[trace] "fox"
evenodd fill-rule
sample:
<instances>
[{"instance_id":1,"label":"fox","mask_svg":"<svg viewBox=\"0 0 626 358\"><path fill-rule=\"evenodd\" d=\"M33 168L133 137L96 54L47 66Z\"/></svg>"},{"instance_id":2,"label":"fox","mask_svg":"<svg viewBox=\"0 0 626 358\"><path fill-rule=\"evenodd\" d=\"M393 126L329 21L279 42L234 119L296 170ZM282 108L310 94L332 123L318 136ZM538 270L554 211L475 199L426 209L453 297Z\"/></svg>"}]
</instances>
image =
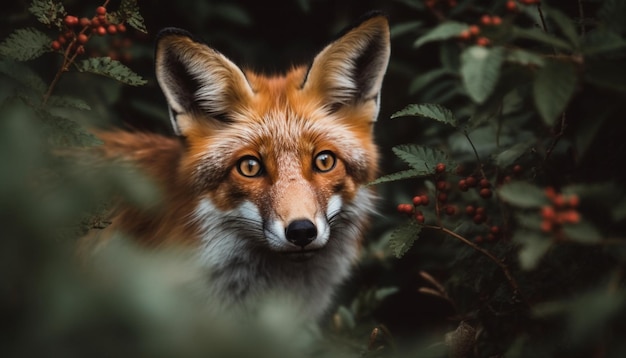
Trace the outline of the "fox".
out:
<instances>
[{"instance_id":1,"label":"fox","mask_svg":"<svg viewBox=\"0 0 626 358\"><path fill-rule=\"evenodd\" d=\"M166 28L160 31L155 40L155 65L156 79L167 103L173 134L169 135L122 129L109 130L98 134L103 143L100 150L105 158L130 164L143 172L159 187L162 196L149 209L121 203L114 211L107 232L122 232L144 247L183 247L192 251L194 258L203 269L202 290L216 311L246 311L271 292L280 292L301 303L300 315L316 321L326 314L340 285L349 277L357 261L370 216L375 212L375 193L367 184L377 176L379 155L373 128L379 114L382 84L390 56L390 34L386 14L375 12L365 16L320 50L308 64L293 67L284 73L268 75L241 68L221 53L182 29Z\"/></svg>"}]
</instances>

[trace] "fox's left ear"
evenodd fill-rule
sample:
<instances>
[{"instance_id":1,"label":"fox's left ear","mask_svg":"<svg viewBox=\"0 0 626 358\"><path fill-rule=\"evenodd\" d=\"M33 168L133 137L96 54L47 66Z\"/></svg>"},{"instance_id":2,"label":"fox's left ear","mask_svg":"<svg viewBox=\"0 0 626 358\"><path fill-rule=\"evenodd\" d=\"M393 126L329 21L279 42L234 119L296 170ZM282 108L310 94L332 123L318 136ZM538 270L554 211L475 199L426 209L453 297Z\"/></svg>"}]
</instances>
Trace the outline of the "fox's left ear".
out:
<instances>
[{"instance_id":1,"label":"fox's left ear","mask_svg":"<svg viewBox=\"0 0 626 358\"><path fill-rule=\"evenodd\" d=\"M390 55L390 31L387 17L379 13L373 13L368 15L357 25L348 30L339 38L327 46L315 57L309 70L302 89L315 91L322 95L327 105L334 107L343 105L358 104L368 101L375 101L377 108L383 79L386 71Z\"/></svg>"}]
</instances>

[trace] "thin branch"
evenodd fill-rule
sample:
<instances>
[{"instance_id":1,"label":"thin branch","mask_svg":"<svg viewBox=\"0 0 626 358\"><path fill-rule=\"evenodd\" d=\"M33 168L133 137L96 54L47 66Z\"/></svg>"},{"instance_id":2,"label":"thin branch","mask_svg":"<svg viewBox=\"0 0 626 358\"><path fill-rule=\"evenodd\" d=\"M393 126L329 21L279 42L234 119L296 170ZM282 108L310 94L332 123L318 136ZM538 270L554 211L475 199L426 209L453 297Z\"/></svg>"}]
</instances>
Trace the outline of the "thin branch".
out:
<instances>
[{"instance_id":1,"label":"thin branch","mask_svg":"<svg viewBox=\"0 0 626 358\"><path fill-rule=\"evenodd\" d=\"M470 138L468 133L467 130L464 130L463 133L470 144L470 145L472 148L475 155L476 159L479 164L479 169L483 178L487 178L486 177L483 167L483 163L481 161L477 151L471 139Z\"/></svg>"},{"instance_id":2,"label":"thin branch","mask_svg":"<svg viewBox=\"0 0 626 358\"><path fill-rule=\"evenodd\" d=\"M471 241L460 235L444 227L440 226L427 225L423 225L424 228L428 228L440 231L459 240L490 259L492 261L501 268L508 282L512 289L515 296L519 297L521 301L525 302L522 295L517 282L510 272L507 266L500 259L496 257L488 251L477 245Z\"/></svg>"},{"instance_id":3,"label":"thin branch","mask_svg":"<svg viewBox=\"0 0 626 358\"><path fill-rule=\"evenodd\" d=\"M558 133L555 134L552 142L550 146L546 151L546 154L544 160L548 160L551 155L554 149L563 135L565 130L567 126L566 119L566 114L564 111L561 116L561 121L559 127L560 127Z\"/></svg>"},{"instance_id":4,"label":"thin branch","mask_svg":"<svg viewBox=\"0 0 626 358\"><path fill-rule=\"evenodd\" d=\"M578 6L580 23L581 35L583 35L584 36L586 34L585 21L584 13L583 8L582 0L578 0Z\"/></svg>"}]
</instances>

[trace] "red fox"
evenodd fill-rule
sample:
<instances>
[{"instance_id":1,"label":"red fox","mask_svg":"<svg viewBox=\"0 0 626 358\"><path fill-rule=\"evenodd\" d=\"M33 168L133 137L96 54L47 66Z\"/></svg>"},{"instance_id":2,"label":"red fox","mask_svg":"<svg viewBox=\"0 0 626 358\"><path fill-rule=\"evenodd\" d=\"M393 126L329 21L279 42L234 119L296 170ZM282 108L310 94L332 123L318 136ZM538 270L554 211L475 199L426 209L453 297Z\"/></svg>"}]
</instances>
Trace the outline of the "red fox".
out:
<instances>
[{"instance_id":1,"label":"red fox","mask_svg":"<svg viewBox=\"0 0 626 358\"><path fill-rule=\"evenodd\" d=\"M101 134L104 155L134 164L153 178L162 190L162 201L149 211L127 206L119 207L108 230L120 230L149 246L183 245L196 253L201 266L206 268L206 293L219 311L249 307L271 291L285 292L303 304L302 314L312 319L319 319L328 308L338 285L347 278L357 258L364 228L373 209L374 194L365 184L376 177L378 156L372 128L379 111L381 86L390 55L389 24L384 14L370 14L320 51L309 65L294 68L281 76L266 76L241 69L220 53L197 40L185 31L172 28L161 31L156 42L156 76L168 104L175 137L118 130Z\"/></svg>"}]
</instances>

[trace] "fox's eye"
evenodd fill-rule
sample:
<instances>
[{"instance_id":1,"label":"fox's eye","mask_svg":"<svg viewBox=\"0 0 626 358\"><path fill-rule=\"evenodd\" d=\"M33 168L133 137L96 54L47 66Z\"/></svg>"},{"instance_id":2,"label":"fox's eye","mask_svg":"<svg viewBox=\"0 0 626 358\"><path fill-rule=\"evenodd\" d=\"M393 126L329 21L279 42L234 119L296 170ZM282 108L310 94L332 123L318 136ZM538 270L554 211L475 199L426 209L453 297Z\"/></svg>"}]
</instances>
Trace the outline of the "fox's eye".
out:
<instances>
[{"instance_id":1,"label":"fox's eye","mask_svg":"<svg viewBox=\"0 0 626 358\"><path fill-rule=\"evenodd\" d=\"M249 177L256 177L262 174L263 168L260 160L253 156L245 156L238 160L237 166L237 170L242 176Z\"/></svg>"},{"instance_id":2,"label":"fox's eye","mask_svg":"<svg viewBox=\"0 0 626 358\"><path fill-rule=\"evenodd\" d=\"M327 172L331 170L335 167L336 162L336 158L333 152L329 151L323 151L315 156L314 163L314 169L320 172Z\"/></svg>"}]
</instances>

